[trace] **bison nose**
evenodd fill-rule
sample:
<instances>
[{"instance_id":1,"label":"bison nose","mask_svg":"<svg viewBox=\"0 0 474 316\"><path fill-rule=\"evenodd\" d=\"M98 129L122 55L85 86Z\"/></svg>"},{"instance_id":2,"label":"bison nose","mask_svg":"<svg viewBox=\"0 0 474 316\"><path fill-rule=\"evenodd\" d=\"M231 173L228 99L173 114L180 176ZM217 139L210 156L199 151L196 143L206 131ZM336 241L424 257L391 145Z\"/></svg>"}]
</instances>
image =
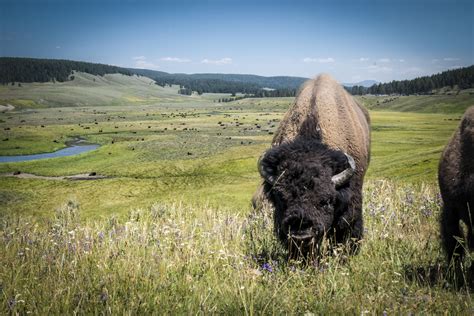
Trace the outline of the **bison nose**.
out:
<instances>
[{"instance_id":1,"label":"bison nose","mask_svg":"<svg viewBox=\"0 0 474 316\"><path fill-rule=\"evenodd\" d=\"M314 228L314 223L309 219L305 217L300 214L296 214L288 217L283 220L282 224L282 228L286 235L298 241L305 241L311 239L316 236L316 232Z\"/></svg>"}]
</instances>

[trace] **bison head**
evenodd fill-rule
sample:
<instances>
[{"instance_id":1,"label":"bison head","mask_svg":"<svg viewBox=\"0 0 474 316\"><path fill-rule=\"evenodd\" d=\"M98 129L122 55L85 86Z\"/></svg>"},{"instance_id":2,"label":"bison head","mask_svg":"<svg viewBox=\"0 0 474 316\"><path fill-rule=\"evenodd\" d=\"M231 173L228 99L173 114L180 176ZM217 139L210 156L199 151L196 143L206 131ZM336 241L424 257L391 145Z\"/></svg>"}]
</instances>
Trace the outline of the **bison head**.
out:
<instances>
[{"instance_id":1,"label":"bison head","mask_svg":"<svg viewBox=\"0 0 474 316\"><path fill-rule=\"evenodd\" d=\"M330 231L334 221L342 209L346 208L350 197L350 190L343 190L349 186L349 181L355 170L355 164L353 158L341 151L332 150L317 140L307 139L298 139L292 142L275 147L266 152L259 162L259 171L265 182L264 189L266 194L273 204L275 209L274 218L275 231L281 241L287 245L296 244L299 250L304 253L311 249L321 241L323 235Z\"/></svg>"}]
</instances>

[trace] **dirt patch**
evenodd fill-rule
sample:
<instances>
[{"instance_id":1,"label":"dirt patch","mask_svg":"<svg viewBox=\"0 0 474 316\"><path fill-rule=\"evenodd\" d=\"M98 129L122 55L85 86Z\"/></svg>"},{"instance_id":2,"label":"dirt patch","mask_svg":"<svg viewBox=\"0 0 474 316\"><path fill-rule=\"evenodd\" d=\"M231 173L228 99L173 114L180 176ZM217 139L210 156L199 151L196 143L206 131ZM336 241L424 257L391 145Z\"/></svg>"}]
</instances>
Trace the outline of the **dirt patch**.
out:
<instances>
[{"instance_id":1,"label":"dirt patch","mask_svg":"<svg viewBox=\"0 0 474 316\"><path fill-rule=\"evenodd\" d=\"M3 177L12 177L26 179L32 179L55 180L98 180L103 179L110 178L112 177L96 174L86 174L88 173L83 174L79 174L67 176L45 176L37 175L29 173L22 173L15 172L11 173L8 173L0 175Z\"/></svg>"}]
</instances>

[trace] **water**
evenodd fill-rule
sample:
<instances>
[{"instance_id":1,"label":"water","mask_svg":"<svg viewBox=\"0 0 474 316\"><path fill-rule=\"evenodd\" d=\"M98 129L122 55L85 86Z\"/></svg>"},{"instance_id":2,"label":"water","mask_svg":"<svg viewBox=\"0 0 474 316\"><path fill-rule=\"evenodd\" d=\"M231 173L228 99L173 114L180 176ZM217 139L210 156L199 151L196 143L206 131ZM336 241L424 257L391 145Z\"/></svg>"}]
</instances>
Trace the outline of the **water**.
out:
<instances>
[{"instance_id":1,"label":"water","mask_svg":"<svg viewBox=\"0 0 474 316\"><path fill-rule=\"evenodd\" d=\"M5 162L16 162L36 160L50 158L72 156L91 151L99 147L99 145L95 144L89 145L73 145L69 147L53 152L49 153L37 154L29 155L7 156L0 156L0 163Z\"/></svg>"}]
</instances>

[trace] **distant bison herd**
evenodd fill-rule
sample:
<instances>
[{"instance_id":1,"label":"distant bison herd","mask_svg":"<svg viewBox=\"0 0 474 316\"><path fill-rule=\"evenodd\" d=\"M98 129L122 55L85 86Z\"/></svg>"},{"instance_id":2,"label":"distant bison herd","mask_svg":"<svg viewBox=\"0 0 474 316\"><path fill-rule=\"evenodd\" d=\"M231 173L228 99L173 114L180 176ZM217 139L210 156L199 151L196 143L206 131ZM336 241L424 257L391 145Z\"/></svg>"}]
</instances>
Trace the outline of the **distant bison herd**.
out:
<instances>
[{"instance_id":1,"label":"distant bison herd","mask_svg":"<svg viewBox=\"0 0 474 316\"><path fill-rule=\"evenodd\" d=\"M305 83L300 90L292 107L285 115L273 139L272 146L259 160L258 169L264 181L253 197L254 208L258 209L268 206L273 209L274 231L279 240L287 247L290 257L299 256L307 257L317 255L324 237L328 238L332 244L345 244L349 253L355 253L363 234L362 201L362 188L364 176L370 160L370 119L367 111L334 80L329 76L324 74ZM443 152L439 168L439 183L444 204L441 219L441 233L444 247L449 261L459 262L462 258L465 248L458 241L466 238L469 250L474 250L473 220L474 214L471 208L474 207L474 105L466 111L458 129ZM467 226L467 236L463 236L460 226L460 220Z\"/></svg>"}]
</instances>

